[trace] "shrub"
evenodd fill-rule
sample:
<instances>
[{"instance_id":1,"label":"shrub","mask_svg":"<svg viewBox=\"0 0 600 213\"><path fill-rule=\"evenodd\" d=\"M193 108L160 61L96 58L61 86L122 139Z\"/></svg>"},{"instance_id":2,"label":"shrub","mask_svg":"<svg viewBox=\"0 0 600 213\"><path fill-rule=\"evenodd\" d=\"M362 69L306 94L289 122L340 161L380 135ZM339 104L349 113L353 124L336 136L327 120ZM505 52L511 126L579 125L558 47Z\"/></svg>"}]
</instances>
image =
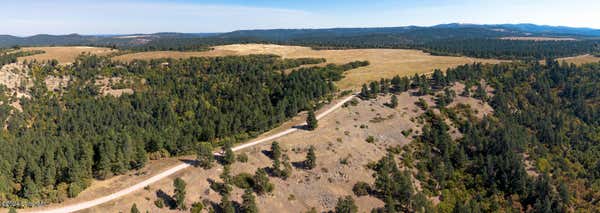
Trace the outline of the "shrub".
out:
<instances>
[{"instance_id":1,"label":"shrub","mask_svg":"<svg viewBox=\"0 0 600 213\"><path fill-rule=\"evenodd\" d=\"M162 209L164 206L164 201L162 199L158 199L154 201L155 206L160 209Z\"/></svg>"},{"instance_id":2,"label":"shrub","mask_svg":"<svg viewBox=\"0 0 600 213\"><path fill-rule=\"evenodd\" d=\"M366 138L366 142L370 143L374 143L375 142L375 138L373 136L369 136Z\"/></svg>"},{"instance_id":3,"label":"shrub","mask_svg":"<svg viewBox=\"0 0 600 213\"><path fill-rule=\"evenodd\" d=\"M368 195L371 190L371 188L369 184L365 182L359 181L353 187L353 191L356 196L364 196Z\"/></svg>"},{"instance_id":4,"label":"shrub","mask_svg":"<svg viewBox=\"0 0 600 213\"><path fill-rule=\"evenodd\" d=\"M204 208L204 205L200 202L196 202L192 204L190 211L192 213L201 213Z\"/></svg>"},{"instance_id":5,"label":"shrub","mask_svg":"<svg viewBox=\"0 0 600 213\"><path fill-rule=\"evenodd\" d=\"M233 177L232 184L239 188L245 189L252 188L253 188L254 182L253 175L252 175L248 173L241 173Z\"/></svg>"},{"instance_id":6,"label":"shrub","mask_svg":"<svg viewBox=\"0 0 600 213\"><path fill-rule=\"evenodd\" d=\"M246 163L248 161L248 157L246 153L242 153L238 155L237 158L238 162Z\"/></svg>"}]
</instances>

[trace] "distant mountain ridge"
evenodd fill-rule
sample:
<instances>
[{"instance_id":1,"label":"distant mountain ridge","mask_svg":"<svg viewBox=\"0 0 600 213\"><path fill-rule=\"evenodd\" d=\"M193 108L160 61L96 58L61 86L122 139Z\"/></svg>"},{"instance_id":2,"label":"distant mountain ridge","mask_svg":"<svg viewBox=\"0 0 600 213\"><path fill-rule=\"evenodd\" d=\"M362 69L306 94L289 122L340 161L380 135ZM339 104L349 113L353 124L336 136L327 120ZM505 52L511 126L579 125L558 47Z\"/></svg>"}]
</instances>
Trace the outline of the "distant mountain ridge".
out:
<instances>
[{"instance_id":1,"label":"distant mountain ridge","mask_svg":"<svg viewBox=\"0 0 600 213\"><path fill-rule=\"evenodd\" d=\"M201 39L197 41L209 40L213 42L220 40L226 41L235 40L278 42L305 41L319 39L342 39L366 37L382 37L386 39L406 40L415 43L422 41L431 41L449 39L485 39L512 36L536 36L559 37L574 37L580 39L600 39L600 29L528 24L489 24L489 25L450 23L427 27L415 26L361 28L335 28L313 29L277 29L255 30L240 30L223 33L189 33L163 32L150 34L96 35L81 35L77 34L59 35L51 35L43 34L25 37L21 37L9 35L0 35L0 47L21 46L73 45L87 45L106 46L127 47L143 45L154 41L168 39Z\"/></svg>"}]
</instances>

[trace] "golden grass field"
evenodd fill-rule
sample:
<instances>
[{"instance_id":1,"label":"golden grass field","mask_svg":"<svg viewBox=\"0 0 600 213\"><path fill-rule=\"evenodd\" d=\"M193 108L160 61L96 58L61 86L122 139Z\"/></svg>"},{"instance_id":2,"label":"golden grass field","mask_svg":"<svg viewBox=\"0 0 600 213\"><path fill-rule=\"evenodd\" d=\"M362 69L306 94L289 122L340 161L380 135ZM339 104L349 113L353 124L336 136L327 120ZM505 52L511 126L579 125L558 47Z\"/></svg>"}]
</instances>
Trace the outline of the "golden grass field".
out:
<instances>
[{"instance_id":1,"label":"golden grass field","mask_svg":"<svg viewBox=\"0 0 600 213\"><path fill-rule=\"evenodd\" d=\"M563 61L569 63L573 63L578 65L588 63L600 62L600 57L598 57L588 54L584 55L571 57L561 58L557 60L559 61Z\"/></svg>"},{"instance_id":2,"label":"golden grass field","mask_svg":"<svg viewBox=\"0 0 600 213\"><path fill-rule=\"evenodd\" d=\"M577 40L577 39L565 37L503 37L502 40L522 40L541 41L573 41Z\"/></svg>"},{"instance_id":3,"label":"golden grass field","mask_svg":"<svg viewBox=\"0 0 600 213\"><path fill-rule=\"evenodd\" d=\"M130 61L136 59L146 60L160 58L179 58L220 56L233 55L264 54L275 54L287 58L301 58L305 57L318 58L324 58L330 63L341 64L359 60L365 60L370 61L371 65L346 72L346 77L337 84L342 89L356 88L364 83L382 78L390 78L396 75L404 76L419 73L427 73L437 69L445 69L459 65L476 62L491 63L497 63L501 62L500 60L486 59L480 59L465 57L437 56L433 56L418 50L396 49L360 49L338 50L314 50L308 47L256 44L237 44L233 45L215 46L213 50L201 52L186 52L168 51L146 52L127 54L115 57L112 59L123 61Z\"/></svg>"},{"instance_id":4,"label":"golden grass field","mask_svg":"<svg viewBox=\"0 0 600 213\"><path fill-rule=\"evenodd\" d=\"M106 55L113 52L118 51L108 48L95 47L79 46L59 46L55 47L29 47L21 49L25 51L36 50L42 50L46 53L29 56L18 58L22 61L25 60L30 61L34 59L38 61L45 61L55 59L59 61L59 63L63 64L70 63L74 62L75 58L79 55L83 53L87 53L99 55Z\"/></svg>"}]
</instances>

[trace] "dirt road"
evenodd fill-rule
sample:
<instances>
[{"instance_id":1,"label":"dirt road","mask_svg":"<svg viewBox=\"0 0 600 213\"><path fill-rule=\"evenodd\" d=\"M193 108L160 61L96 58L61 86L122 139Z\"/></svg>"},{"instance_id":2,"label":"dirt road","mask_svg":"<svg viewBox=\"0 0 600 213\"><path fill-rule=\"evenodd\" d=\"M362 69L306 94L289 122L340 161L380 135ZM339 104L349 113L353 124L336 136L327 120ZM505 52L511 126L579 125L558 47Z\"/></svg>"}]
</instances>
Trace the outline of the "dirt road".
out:
<instances>
[{"instance_id":1,"label":"dirt road","mask_svg":"<svg viewBox=\"0 0 600 213\"><path fill-rule=\"evenodd\" d=\"M186 168L190 167L192 165L185 163L183 163L176 166L147 179L132 186L121 190L115 193L92 200L57 208L53 209L32 211L26 211L24 212L55 213L75 212L108 202L133 192L160 180ZM248 143L242 144L231 149L234 151L237 151L263 143L289 134L299 130L298 128L292 128L283 131ZM316 117L317 119L321 119L342 106L345 103L357 96L352 95L344 98L328 109L320 113Z\"/></svg>"}]
</instances>

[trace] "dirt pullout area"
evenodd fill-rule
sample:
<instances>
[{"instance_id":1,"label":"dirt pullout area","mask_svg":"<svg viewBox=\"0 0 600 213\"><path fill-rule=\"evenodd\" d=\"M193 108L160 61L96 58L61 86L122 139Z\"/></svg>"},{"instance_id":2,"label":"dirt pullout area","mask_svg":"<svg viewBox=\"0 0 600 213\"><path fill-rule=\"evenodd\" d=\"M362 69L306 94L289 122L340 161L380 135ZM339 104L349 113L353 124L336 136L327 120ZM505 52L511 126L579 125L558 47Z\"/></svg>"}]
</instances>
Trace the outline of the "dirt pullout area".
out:
<instances>
[{"instance_id":1,"label":"dirt pullout area","mask_svg":"<svg viewBox=\"0 0 600 213\"><path fill-rule=\"evenodd\" d=\"M360 101L354 106L350 105L336 111L319 121L319 127L314 131L298 131L278 139L284 153L289 156L292 163L299 163L305 159L307 148L311 145L316 146L317 167L309 171L294 167L291 177L286 180L270 176L270 181L276 186L272 193L257 197L257 205L261 210L271 212L303 212L313 207L320 211L333 210L339 196L353 195L352 188L357 181L373 182L372 171L365 166L369 163L377 161L386 154L386 148L410 143L413 136L420 133L422 126L415 118L425 112L414 104L420 98L404 93L398 95L399 105L395 110L384 105L390 101L390 96L379 97L375 100ZM178 176L187 182L187 189L186 203L188 207L193 203L206 199L215 204L220 203L220 195L209 187L209 181L215 180L220 182L221 166L217 165L211 169L189 168L157 182L141 190L112 201L80 212L128 212L134 202L142 212L178 212L167 207L159 208L153 203L157 200L174 195L173 180ZM66 204L77 203L114 192L138 182L183 161L192 160L193 156L183 158L152 161L139 173L143 174L137 177L134 172L104 181L98 181L76 198L69 200ZM232 176L243 172L254 174L257 168L263 168L272 166L272 160L265 154L272 143L268 142L237 152L248 154L248 163L236 162L232 167ZM359 212L369 212L372 208L383 207L383 202L373 197L372 196L354 197L359 208ZM242 190L234 186L231 199L241 203ZM305 119L301 116L284 125L288 127L300 123ZM433 105L432 96L423 96L422 98ZM413 129L406 137L401 131ZM371 135L375 140L370 143L365 140ZM481 108L484 106L478 105L472 108ZM468 99L474 104L479 102Z\"/></svg>"},{"instance_id":2,"label":"dirt pullout area","mask_svg":"<svg viewBox=\"0 0 600 213\"><path fill-rule=\"evenodd\" d=\"M346 78L337 84L343 89L356 88L366 82L380 79L381 78L390 78L396 75L404 76L419 73L428 73L435 69L445 69L459 65L476 62L489 63L499 63L499 60L480 59L465 57L433 56L418 50L398 49L359 49L337 50L314 50L308 47L259 44L237 44L233 45L214 46L213 50L200 52L183 52L169 51L145 52L121 55L112 59L123 61L130 61L136 59L141 59L146 60L160 58L178 58L223 56L230 55L269 54L275 54L287 58L324 58L330 63L341 64L359 60L365 60L370 61L371 65L346 72Z\"/></svg>"},{"instance_id":3,"label":"dirt pullout area","mask_svg":"<svg viewBox=\"0 0 600 213\"><path fill-rule=\"evenodd\" d=\"M499 39L506 40L517 40L536 41L575 41L578 39L567 37L503 37Z\"/></svg>"},{"instance_id":4,"label":"dirt pullout area","mask_svg":"<svg viewBox=\"0 0 600 213\"><path fill-rule=\"evenodd\" d=\"M61 64L66 64L74 62L76 57L83 53L88 53L98 55L106 55L118 51L113 49L107 48L98 47L78 46L59 46L55 47L32 47L22 48L22 51L41 50L46 53L28 56L19 58L20 62L25 60L29 61L33 60L42 61L46 61L56 59Z\"/></svg>"}]
</instances>

